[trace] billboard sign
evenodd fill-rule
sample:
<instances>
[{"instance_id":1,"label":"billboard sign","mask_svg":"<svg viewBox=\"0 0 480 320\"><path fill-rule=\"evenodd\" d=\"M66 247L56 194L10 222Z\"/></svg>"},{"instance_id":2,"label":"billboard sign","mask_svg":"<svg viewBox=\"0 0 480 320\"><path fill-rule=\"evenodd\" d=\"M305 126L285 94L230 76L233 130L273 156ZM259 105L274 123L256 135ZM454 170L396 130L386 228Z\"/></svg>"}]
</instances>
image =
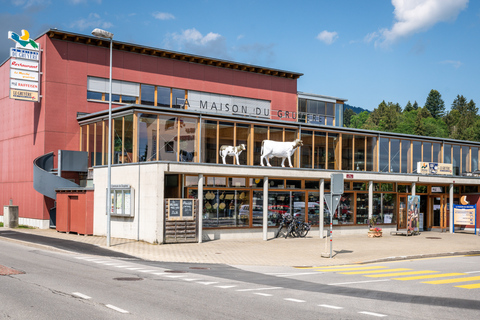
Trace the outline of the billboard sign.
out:
<instances>
[{"instance_id":1,"label":"billboard sign","mask_svg":"<svg viewBox=\"0 0 480 320\"><path fill-rule=\"evenodd\" d=\"M19 89L23 90L34 91L38 92L39 90L39 86L38 82L27 81L12 79L10 79L10 89Z\"/></svg>"},{"instance_id":2,"label":"billboard sign","mask_svg":"<svg viewBox=\"0 0 480 320\"><path fill-rule=\"evenodd\" d=\"M22 59L39 61L39 53L38 51L24 50L25 49L10 48L10 57L14 58L18 58Z\"/></svg>"},{"instance_id":3,"label":"billboard sign","mask_svg":"<svg viewBox=\"0 0 480 320\"><path fill-rule=\"evenodd\" d=\"M38 81L38 72L33 72L16 69L10 69L10 78L13 79L23 80L34 81Z\"/></svg>"},{"instance_id":4,"label":"billboard sign","mask_svg":"<svg viewBox=\"0 0 480 320\"><path fill-rule=\"evenodd\" d=\"M28 60L16 59L12 58L10 61L10 67L13 69L18 69L32 71L38 72L39 70L39 63L34 61Z\"/></svg>"},{"instance_id":5,"label":"billboard sign","mask_svg":"<svg viewBox=\"0 0 480 320\"><path fill-rule=\"evenodd\" d=\"M39 100L38 93L38 92L29 91L12 89L10 91L10 97L11 99L20 100L31 101L35 102Z\"/></svg>"},{"instance_id":6,"label":"billboard sign","mask_svg":"<svg viewBox=\"0 0 480 320\"><path fill-rule=\"evenodd\" d=\"M22 49L26 49L39 51L40 46L38 42L37 44L34 40L30 39L29 32L26 30L22 30L21 35L18 34L12 31L8 31L8 39L9 39L15 42L16 48Z\"/></svg>"},{"instance_id":7,"label":"billboard sign","mask_svg":"<svg viewBox=\"0 0 480 320\"><path fill-rule=\"evenodd\" d=\"M417 162L417 173L421 174L432 175L452 175L453 173L453 165L451 164L432 162Z\"/></svg>"}]
</instances>

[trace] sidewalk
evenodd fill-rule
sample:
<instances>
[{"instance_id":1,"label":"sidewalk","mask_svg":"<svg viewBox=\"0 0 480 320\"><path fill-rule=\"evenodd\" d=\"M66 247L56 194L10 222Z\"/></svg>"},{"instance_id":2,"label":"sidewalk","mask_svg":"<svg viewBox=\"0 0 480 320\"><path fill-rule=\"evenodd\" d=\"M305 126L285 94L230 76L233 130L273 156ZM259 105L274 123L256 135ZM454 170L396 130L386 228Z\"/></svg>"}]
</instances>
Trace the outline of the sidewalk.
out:
<instances>
[{"instance_id":1,"label":"sidewalk","mask_svg":"<svg viewBox=\"0 0 480 320\"><path fill-rule=\"evenodd\" d=\"M378 238L368 238L367 235L339 236L333 238L333 258L321 258L322 252L330 253L330 244L329 239L321 239L314 235L309 235L305 238L272 239L265 241L258 239L228 240L217 240L200 243L155 245L126 239L112 238L110 250L147 260L171 262L206 263L236 265L295 266L311 266L336 265L413 258L459 254L480 254L480 236L474 235L472 231L466 232L462 231L454 234L434 232L422 232L419 236L388 235ZM14 229L0 228L4 232L9 230L18 232L94 245L107 249L105 237L80 235L61 233L51 229Z\"/></svg>"}]
</instances>

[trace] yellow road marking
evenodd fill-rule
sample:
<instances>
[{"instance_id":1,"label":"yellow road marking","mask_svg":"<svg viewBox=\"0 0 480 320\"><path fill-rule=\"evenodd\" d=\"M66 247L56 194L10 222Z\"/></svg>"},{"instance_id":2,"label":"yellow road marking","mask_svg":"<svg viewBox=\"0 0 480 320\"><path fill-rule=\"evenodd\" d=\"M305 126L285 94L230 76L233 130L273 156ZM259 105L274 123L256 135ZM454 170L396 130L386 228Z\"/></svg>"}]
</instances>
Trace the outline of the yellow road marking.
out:
<instances>
[{"instance_id":1,"label":"yellow road marking","mask_svg":"<svg viewBox=\"0 0 480 320\"><path fill-rule=\"evenodd\" d=\"M478 284L474 284L466 285L454 286L456 287L469 289L473 289L480 288L480 283Z\"/></svg>"},{"instance_id":2,"label":"yellow road marking","mask_svg":"<svg viewBox=\"0 0 480 320\"><path fill-rule=\"evenodd\" d=\"M459 278L442 280L432 281L425 282L423 283L436 284L445 284L450 283L463 282L480 280L480 276L474 276L476 277L471 277Z\"/></svg>"},{"instance_id":3,"label":"yellow road marking","mask_svg":"<svg viewBox=\"0 0 480 320\"><path fill-rule=\"evenodd\" d=\"M467 275L464 273L448 273L444 274L427 275L419 276L408 277L398 278L393 278L393 280L414 280L425 279L438 278L445 277L458 276Z\"/></svg>"},{"instance_id":4,"label":"yellow road marking","mask_svg":"<svg viewBox=\"0 0 480 320\"><path fill-rule=\"evenodd\" d=\"M373 275L366 275L366 277L387 277L396 276L411 275L420 274L431 273L435 273L440 271L434 271L426 270L424 271L418 271L406 272L392 273Z\"/></svg>"},{"instance_id":5,"label":"yellow road marking","mask_svg":"<svg viewBox=\"0 0 480 320\"><path fill-rule=\"evenodd\" d=\"M402 268L398 268L398 269L377 270L363 271L341 272L339 273L342 274L364 274L381 273L394 272L411 270L413 269Z\"/></svg>"},{"instance_id":6,"label":"yellow road marking","mask_svg":"<svg viewBox=\"0 0 480 320\"><path fill-rule=\"evenodd\" d=\"M345 265L331 266L313 267L296 267L299 269L323 269L340 268L347 268L354 267L358 267L362 266L358 264L354 264L352 265Z\"/></svg>"},{"instance_id":7,"label":"yellow road marking","mask_svg":"<svg viewBox=\"0 0 480 320\"><path fill-rule=\"evenodd\" d=\"M372 266L370 267L361 267L351 268L345 269L347 268L323 269L318 270L316 271L327 272L343 271L358 270L366 270L377 269L388 268L385 266Z\"/></svg>"}]
</instances>

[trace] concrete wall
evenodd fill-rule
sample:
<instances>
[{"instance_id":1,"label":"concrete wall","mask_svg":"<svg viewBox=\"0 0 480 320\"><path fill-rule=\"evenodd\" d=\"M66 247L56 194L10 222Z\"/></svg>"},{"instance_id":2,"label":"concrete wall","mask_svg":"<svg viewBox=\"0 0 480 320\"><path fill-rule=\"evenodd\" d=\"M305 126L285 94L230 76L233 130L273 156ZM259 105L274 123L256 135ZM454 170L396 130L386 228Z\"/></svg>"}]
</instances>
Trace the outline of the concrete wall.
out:
<instances>
[{"instance_id":1,"label":"concrete wall","mask_svg":"<svg viewBox=\"0 0 480 320\"><path fill-rule=\"evenodd\" d=\"M164 172L167 166L166 164L152 163L144 163L137 165L126 165L112 166L112 172L111 177L112 185L125 184L130 185L134 190L134 217L111 217L111 237L116 237L129 239L140 240L152 243L163 243L164 199ZM107 225L106 204L107 174L107 167L94 168L94 185L95 189L94 202L94 235L106 236Z\"/></svg>"}]
</instances>

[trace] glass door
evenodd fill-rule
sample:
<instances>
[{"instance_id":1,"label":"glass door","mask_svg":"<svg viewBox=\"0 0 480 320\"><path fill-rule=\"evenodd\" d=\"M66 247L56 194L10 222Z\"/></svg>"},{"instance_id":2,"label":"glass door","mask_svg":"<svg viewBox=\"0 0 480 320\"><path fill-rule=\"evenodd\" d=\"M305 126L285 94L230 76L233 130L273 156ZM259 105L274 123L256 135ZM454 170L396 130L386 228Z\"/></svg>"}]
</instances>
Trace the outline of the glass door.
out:
<instances>
[{"instance_id":1,"label":"glass door","mask_svg":"<svg viewBox=\"0 0 480 320\"><path fill-rule=\"evenodd\" d=\"M445 230L447 229L447 214L448 204L447 202L448 198L444 195L436 195L431 197L430 201L431 203L431 210L432 214L431 219L431 227L434 228Z\"/></svg>"},{"instance_id":2,"label":"glass door","mask_svg":"<svg viewBox=\"0 0 480 320\"><path fill-rule=\"evenodd\" d=\"M407 229L407 196L405 196L401 195L400 197L399 195L399 210L397 226L397 230L406 229Z\"/></svg>"}]
</instances>

